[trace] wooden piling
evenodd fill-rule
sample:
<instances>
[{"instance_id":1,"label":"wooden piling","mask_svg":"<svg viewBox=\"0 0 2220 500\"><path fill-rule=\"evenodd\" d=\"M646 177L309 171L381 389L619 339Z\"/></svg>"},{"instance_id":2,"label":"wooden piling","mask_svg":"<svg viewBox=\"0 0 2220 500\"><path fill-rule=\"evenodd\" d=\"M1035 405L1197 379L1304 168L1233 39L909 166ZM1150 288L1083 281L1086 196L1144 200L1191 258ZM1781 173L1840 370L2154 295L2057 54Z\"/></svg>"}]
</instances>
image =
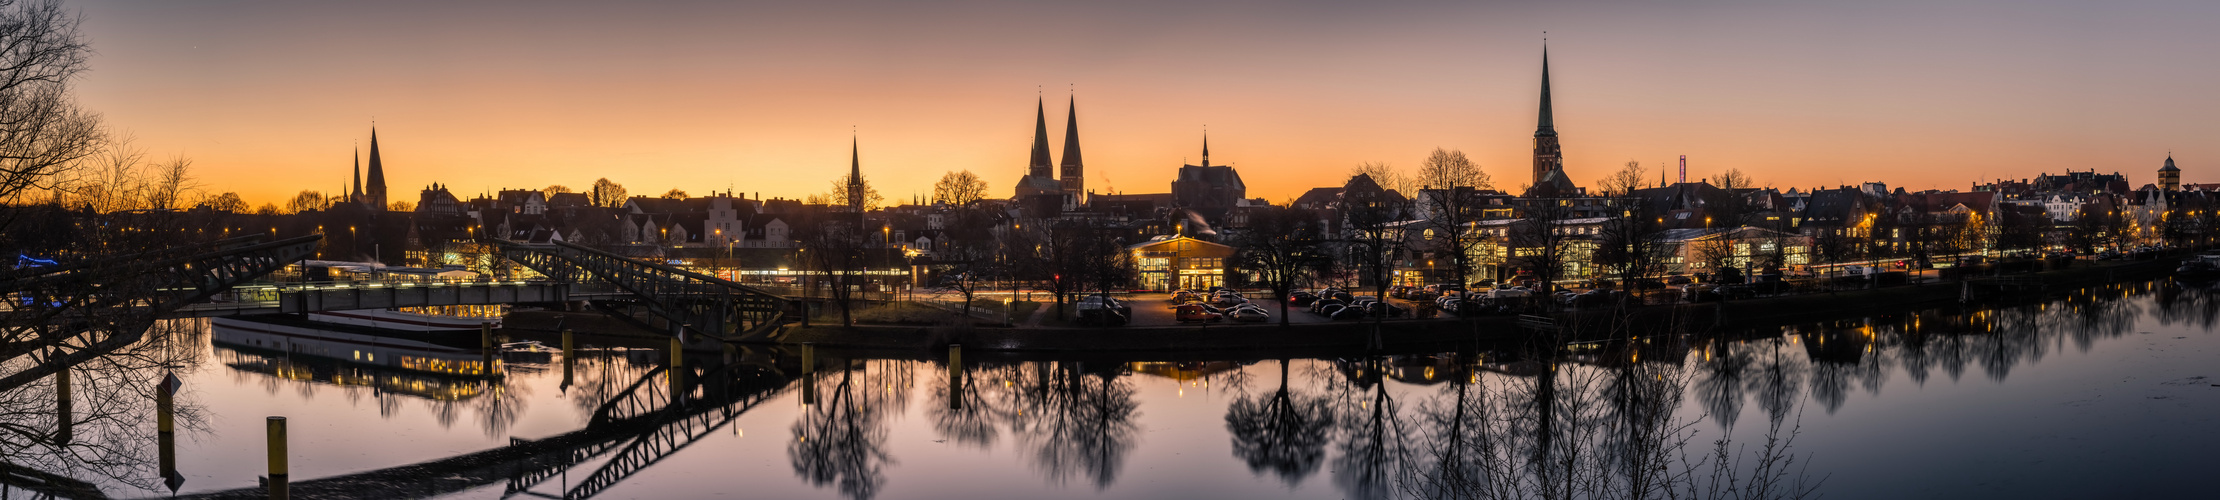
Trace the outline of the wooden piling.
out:
<instances>
[{"instance_id":1,"label":"wooden piling","mask_svg":"<svg viewBox=\"0 0 2220 500\"><path fill-rule=\"evenodd\" d=\"M803 405L815 405L817 398L815 387L815 376L814 371L815 361L813 344L804 344L800 347L803 378Z\"/></svg>"},{"instance_id":2,"label":"wooden piling","mask_svg":"<svg viewBox=\"0 0 2220 500\"><path fill-rule=\"evenodd\" d=\"M961 345L951 343L949 349L947 367L948 371L949 401L949 409L958 410L962 409L963 392L965 381L963 375L961 352Z\"/></svg>"},{"instance_id":3,"label":"wooden piling","mask_svg":"<svg viewBox=\"0 0 2220 500\"><path fill-rule=\"evenodd\" d=\"M275 500L284 500L288 498L289 465L287 460L286 425L286 416L272 416L267 418L268 473L268 498Z\"/></svg>"}]
</instances>

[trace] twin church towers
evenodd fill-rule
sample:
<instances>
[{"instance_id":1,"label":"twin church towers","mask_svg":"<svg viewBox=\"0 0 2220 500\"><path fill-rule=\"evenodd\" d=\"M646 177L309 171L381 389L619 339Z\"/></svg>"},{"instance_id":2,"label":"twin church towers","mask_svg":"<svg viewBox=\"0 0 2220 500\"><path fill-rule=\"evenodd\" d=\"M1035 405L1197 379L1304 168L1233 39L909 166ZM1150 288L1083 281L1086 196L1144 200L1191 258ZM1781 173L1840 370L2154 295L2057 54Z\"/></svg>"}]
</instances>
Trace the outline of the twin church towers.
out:
<instances>
[{"instance_id":1,"label":"twin church towers","mask_svg":"<svg viewBox=\"0 0 2220 500\"><path fill-rule=\"evenodd\" d=\"M1068 105L1067 123L1061 165L1053 161L1050 155L1045 113L1045 98L1037 103L1037 120L1027 173L1017 184L1016 194L1019 199L1033 199L1050 195L1060 196L1063 210L1073 210L1084 203L1084 171L1076 115L1076 97Z\"/></svg>"}]
</instances>

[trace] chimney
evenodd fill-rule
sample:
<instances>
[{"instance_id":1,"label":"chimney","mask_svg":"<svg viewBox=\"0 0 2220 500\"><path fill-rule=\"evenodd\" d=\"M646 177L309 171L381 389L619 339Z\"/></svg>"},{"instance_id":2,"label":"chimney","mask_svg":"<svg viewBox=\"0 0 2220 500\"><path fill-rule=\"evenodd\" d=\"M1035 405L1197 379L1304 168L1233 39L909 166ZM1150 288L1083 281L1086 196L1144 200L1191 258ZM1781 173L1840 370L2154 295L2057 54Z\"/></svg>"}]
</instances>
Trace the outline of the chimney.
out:
<instances>
[{"instance_id":1,"label":"chimney","mask_svg":"<svg viewBox=\"0 0 2220 500\"><path fill-rule=\"evenodd\" d=\"M1681 155L1679 159L1679 173L1678 182L1683 183L1687 182L1686 174L1687 174L1687 155Z\"/></svg>"}]
</instances>

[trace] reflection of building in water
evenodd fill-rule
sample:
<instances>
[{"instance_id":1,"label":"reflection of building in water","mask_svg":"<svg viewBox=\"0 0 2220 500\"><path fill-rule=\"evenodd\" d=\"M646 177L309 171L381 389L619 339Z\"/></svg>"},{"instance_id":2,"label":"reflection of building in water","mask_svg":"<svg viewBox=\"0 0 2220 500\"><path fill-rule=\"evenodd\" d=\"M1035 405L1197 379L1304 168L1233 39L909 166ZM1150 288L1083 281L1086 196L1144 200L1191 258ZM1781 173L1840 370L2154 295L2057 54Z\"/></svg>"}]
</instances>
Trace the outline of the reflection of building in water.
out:
<instances>
[{"instance_id":1,"label":"reflection of building in water","mask_svg":"<svg viewBox=\"0 0 2220 500\"><path fill-rule=\"evenodd\" d=\"M1229 361L1213 361L1211 362L1131 362L1128 367L1132 372L1163 377L1182 382L1205 378L1212 375L1239 369L1243 364Z\"/></svg>"},{"instance_id":2,"label":"reflection of building in water","mask_svg":"<svg viewBox=\"0 0 2220 500\"><path fill-rule=\"evenodd\" d=\"M441 401L452 401L476 397L488 388L483 380L490 371L478 350L439 345L410 332L330 328L299 320L218 318L213 321L213 342L226 365L239 370L273 375L285 379L364 387ZM498 377L499 367L497 362L491 371Z\"/></svg>"}]
</instances>

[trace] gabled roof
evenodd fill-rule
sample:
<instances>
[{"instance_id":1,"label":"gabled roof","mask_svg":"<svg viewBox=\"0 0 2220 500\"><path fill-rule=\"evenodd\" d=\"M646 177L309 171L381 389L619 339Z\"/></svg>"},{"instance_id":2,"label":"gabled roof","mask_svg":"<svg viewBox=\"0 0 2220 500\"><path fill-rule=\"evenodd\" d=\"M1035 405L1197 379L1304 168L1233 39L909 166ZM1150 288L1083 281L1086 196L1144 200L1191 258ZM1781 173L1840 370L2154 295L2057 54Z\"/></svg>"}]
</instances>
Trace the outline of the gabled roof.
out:
<instances>
[{"instance_id":1,"label":"gabled roof","mask_svg":"<svg viewBox=\"0 0 2220 500\"><path fill-rule=\"evenodd\" d=\"M1302 208L1327 208L1339 201L1344 189L1340 187L1320 187L1310 189L1291 203L1291 206Z\"/></svg>"},{"instance_id":2,"label":"gabled roof","mask_svg":"<svg viewBox=\"0 0 2220 500\"><path fill-rule=\"evenodd\" d=\"M1571 181L1561 167L1552 169L1541 177L1535 185L1529 188L1524 197L1531 198L1555 198L1579 195L1580 189Z\"/></svg>"}]
</instances>

